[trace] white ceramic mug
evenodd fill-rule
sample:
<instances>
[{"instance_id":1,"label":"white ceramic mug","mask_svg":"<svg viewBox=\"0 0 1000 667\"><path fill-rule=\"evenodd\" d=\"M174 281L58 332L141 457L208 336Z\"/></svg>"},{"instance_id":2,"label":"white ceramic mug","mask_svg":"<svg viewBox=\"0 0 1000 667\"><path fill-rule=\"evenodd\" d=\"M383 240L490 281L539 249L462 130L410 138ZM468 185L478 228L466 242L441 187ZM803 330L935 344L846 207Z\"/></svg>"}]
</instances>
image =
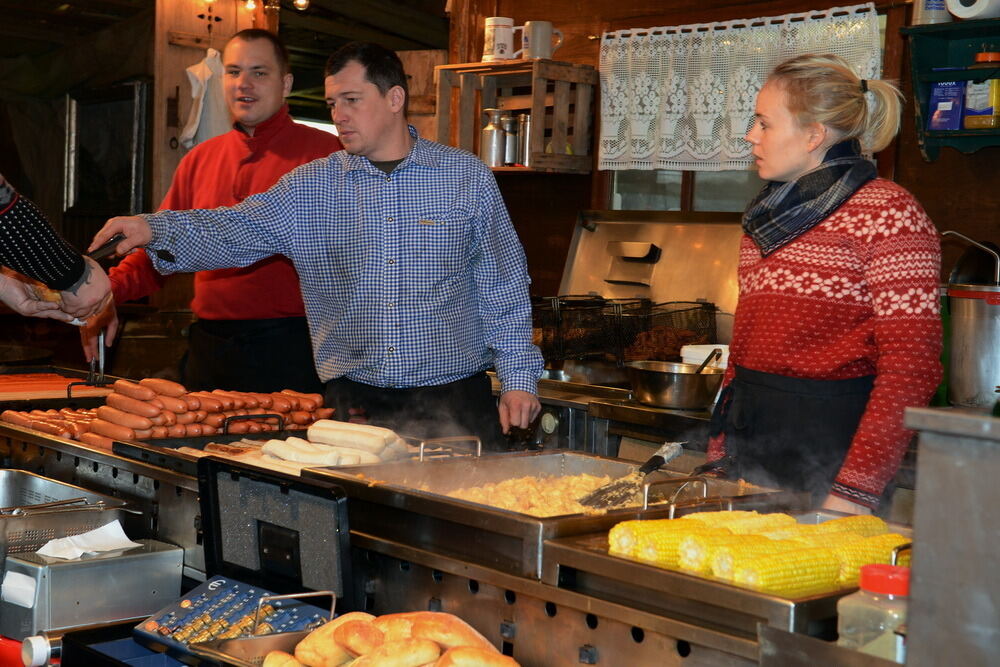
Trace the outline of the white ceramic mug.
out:
<instances>
[{"instance_id":1,"label":"white ceramic mug","mask_svg":"<svg viewBox=\"0 0 1000 667\"><path fill-rule=\"evenodd\" d=\"M525 58L537 59L542 58L546 59L551 58L556 49L560 47L563 42L563 35L560 30L553 28L553 24L548 21L526 21L522 31L522 48ZM553 45L553 33L558 38Z\"/></svg>"},{"instance_id":2,"label":"white ceramic mug","mask_svg":"<svg viewBox=\"0 0 1000 667\"><path fill-rule=\"evenodd\" d=\"M487 62L501 61L519 58L523 50L514 51L514 31L523 30L523 26L514 26L513 18L503 17L490 17L485 19L485 32L484 49L482 61Z\"/></svg>"}]
</instances>

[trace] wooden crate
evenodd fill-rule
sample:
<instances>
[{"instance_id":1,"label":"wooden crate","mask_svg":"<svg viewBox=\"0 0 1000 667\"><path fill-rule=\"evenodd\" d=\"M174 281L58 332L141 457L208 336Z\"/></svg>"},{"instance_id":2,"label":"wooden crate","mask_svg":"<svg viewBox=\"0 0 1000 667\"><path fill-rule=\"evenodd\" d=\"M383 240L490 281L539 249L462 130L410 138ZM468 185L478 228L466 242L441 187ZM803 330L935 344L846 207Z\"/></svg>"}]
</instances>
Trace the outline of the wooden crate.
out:
<instances>
[{"instance_id":1,"label":"wooden crate","mask_svg":"<svg viewBox=\"0 0 1000 667\"><path fill-rule=\"evenodd\" d=\"M499 63L476 63L445 65L435 68L438 102L436 112L437 141L477 153L480 131L486 122L482 109L499 108L514 115L531 113L532 132L530 149L532 166L528 168L497 168L505 170L589 173L592 167L591 146L594 88L598 81L597 71L591 66L537 59L507 61Z\"/></svg>"}]
</instances>

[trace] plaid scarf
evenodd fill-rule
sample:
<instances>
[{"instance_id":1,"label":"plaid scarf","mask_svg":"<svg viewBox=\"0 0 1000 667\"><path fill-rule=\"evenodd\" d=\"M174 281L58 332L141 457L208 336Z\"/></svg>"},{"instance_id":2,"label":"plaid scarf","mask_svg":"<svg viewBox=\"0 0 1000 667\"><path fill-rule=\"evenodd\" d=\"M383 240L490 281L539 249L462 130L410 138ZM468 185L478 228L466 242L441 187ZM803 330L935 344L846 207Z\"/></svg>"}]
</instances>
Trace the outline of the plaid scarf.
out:
<instances>
[{"instance_id":1,"label":"plaid scarf","mask_svg":"<svg viewBox=\"0 0 1000 667\"><path fill-rule=\"evenodd\" d=\"M827 152L821 165L790 182L768 182L744 212L742 220L743 229L757 244L764 257L808 231L826 218L866 183L877 176L874 164L861 156L857 140L847 140L834 145Z\"/></svg>"}]
</instances>

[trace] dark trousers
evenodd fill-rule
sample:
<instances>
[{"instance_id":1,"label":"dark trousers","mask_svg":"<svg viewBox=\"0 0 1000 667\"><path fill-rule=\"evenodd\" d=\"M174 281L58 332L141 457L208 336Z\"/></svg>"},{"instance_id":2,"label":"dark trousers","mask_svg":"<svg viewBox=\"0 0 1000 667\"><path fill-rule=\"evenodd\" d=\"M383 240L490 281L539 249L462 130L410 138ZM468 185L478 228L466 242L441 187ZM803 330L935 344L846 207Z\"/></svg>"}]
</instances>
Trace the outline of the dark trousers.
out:
<instances>
[{"instance_id":1,"label":"dark trousers","mask_svg":"<svg viewBox=\"0 0 1000 667\"><path fill-rule=\"evenodd\" d=\"M873 376L843 380L823 381L787 377L737 367L734 379L720 398L710 425L710 435L724 433L730 477L739 477L756 484L812 493L814 501L820 502L827 494L844 460L867 404L874 380Z\"/></svg>"},{"instance_id":2,"label":"dark trousers","mask_svg":"<svg viewBox=\"0 0 1000 667\"><path fill-rule=\"evenodd\" d=\"M479 436L484 450L505 450L507 446L501 434L496 401L492 394L491 383L485 372L443 385L398 389L378 387L357 382L342 377L326 382L326 405L336 408L335 418L344 420L362 410L370 423L391 428L401 435L422 438L467 435Z\"/></svg>"},{"instance_id":3,"label":"dark trousers","mask_svg":"<svg viewBox=\"0 0 1000 667\"><path fill-rule=\"evenodd\" d=\"M227 389L240 391L269 392L291 389L308 393L321 393L323 385L316 373L308 327L305 318L275 318L260 320L198 320L190 326L188 353L181 363L183 385L192 390Z\"/></svg>"}]
</instances>

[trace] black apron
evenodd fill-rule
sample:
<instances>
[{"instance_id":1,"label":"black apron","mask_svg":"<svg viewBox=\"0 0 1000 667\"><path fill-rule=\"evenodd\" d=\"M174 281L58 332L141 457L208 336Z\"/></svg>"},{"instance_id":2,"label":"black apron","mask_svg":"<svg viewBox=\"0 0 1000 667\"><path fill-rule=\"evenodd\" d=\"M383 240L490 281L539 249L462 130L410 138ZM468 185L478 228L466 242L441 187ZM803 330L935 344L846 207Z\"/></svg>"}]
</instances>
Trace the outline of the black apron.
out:
<instances>
[{"instance_id":1,"label":"black apron","mask_svg":"<svg viewBox=\"0 0 1000 667\"><path fill-rule=\"evenodd\" d=\"M720 397L710 423L709 434L713 437L724 433L726 456L723 466L728 476L761 485L811 493L815 503L820 503L828 495L831 486L842 465L867 404L875 376L838 380L814 380L788 377L736 367L734 378Z\"/></svg>"},{"instance_id":2,"label":"black apron","mask_svg":"<svg viewBox=\"0 0 1000 667\"><path fill-rule=\"evenodd\" d=\"M272 392L289 389L307 393L322 393L323 385L316 373L308 326L305 317L291 317L254 320L198 320L190 326L188 353L181 362L182 382L189 390L222 389L257 392Z\"/></svg>"},{"instance_id":3,"label":"black apron","mask_svg":"<svg viewBox=\"0 0 1000 667\"><path fill-rule=\"evenodd\" d=\"M507 444L501 433L496 400L493 395L490 378L483 372L464 379L442 385L408 388L384 388L357 382L341 377L326 383L326 405L336 408L334 418L345 420L352 416L363 417L373 424L391 428L401 435L422 438L468 435L479 436L484 450L507 450Z\"/></svg>"}]
</instances>

